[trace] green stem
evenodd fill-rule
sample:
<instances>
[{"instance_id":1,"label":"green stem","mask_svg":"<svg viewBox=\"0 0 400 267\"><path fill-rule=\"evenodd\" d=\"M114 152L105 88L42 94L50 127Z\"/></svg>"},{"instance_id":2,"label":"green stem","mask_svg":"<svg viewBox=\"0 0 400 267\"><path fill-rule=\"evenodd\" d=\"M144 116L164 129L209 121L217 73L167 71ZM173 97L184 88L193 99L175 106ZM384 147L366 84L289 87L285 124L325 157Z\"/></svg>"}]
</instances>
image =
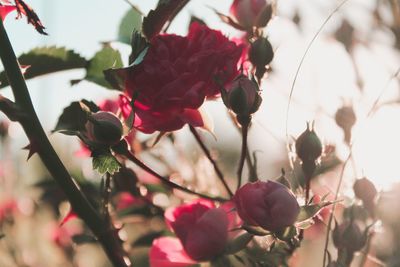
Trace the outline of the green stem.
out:
<instances>
[{"instance_id":1,"label":"green stem","mask_svg":"<svg viewBox=\"0 0 400 267\"><path fill-rule=\"evenodd\" d=\"M217 164L213 158L212 157L210 152L206 146L205 145L198 133L194 127L190 125L190 130L197 142L201 148L203 152L206 156L213 166L216 173L218 177L224 186L226 190L230 196L231 197L233 196L233 192L232 192L224 178L222 171L219 168Z\"/></svg>"},{"instance_id":2,"label":"green stem","mask_svg":"<svg viewBox=\"0 0 400 267\"><path fill-rule=\"evenodd\" d=\"M237 187L237 191L241 186L242 178L242 174L246 156L247 152L247 139L248 131L250 120L247 122L246 120L245 124L243 121L241 124L242 128L242 143L241 154L238 167L237 174L238 180Z\"/></svg>"},{"instance_id":3,"label":"green stem","mask_svg":"<svg viewBox=\"0 0 400 267\"><path fill-rule=\"evenodd\" d=\"M125 157L134 163L143 170L152 175L161 181L166 185L172 188L191 194L196 195L202 198L220 202L225 202L229 200L224 198L219 197L215 197L193 191L187 188L170 181L168 177L165 177L161 175L148 166L134 155L131 151L129 151L125 145L118 145L114 147L113 146L113 151L118 154Z\"/></svg>"},{"instance_id":4,"label":"green stem","mask_svg":"<svg viewBox=\"0 0 400 267\"><path fill-rule=\"evenodd\" d=\"M125 260L125 254L117 237L114 231L110 226L102 220L99 214L90 204L75 182L71 177L52 146L47 137L35 112L26 84L2 21L0 19L0 57L2 62L17 105L26 114L27 118L19 121L23 128L30 142L50 173L57 182L66 195L73 209L78 215L86 223L103 247L104 250L115 267L126 267L131 266L129 261Z\"/></svg>"}]
</instances>

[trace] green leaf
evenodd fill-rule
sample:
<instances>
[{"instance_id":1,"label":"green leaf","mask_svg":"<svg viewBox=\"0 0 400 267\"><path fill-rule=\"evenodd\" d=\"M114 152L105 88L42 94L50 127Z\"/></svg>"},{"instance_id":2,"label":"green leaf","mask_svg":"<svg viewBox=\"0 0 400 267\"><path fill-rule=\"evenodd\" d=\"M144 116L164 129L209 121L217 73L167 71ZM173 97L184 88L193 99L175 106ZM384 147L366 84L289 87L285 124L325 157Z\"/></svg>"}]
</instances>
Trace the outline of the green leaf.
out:
<instances>
[{"instance_id":1,"label":"green leaf","mask_svg":"<svg viewBox=\"0 0 400 267\"><path fill-rule=\"evenodd\" d=\"M254 235L251 234L247 232L245 232L234 239L228 242L228 243L225 248L225 254L234 254L244 249L254 236Z\"/></svg>"},{"instance_id":2,"label":"green leaf","mask_svg":"<svg viewBox=\"0 0 400 267\"><path fill-rule=\"evenodd\" d=\"M247 231L249 233L253 235L260 236L272 235L272 233L266 230L259 226L243 225L243 229Z\"/></svg>"},{"instance_id":3,"label":"green leaf","mask_svg":"<svg viewBox=\"0 0 400 267\"><path fill-rule=\"evenodd\" d=\"M92 163L93 165L93 169L98 171L101 175L102 174L108 173L112 175L119 170L120 166L120 165L116 158L110 153L103 153L105 154L101 154L94 156L93 155Z\"/></svg>"},{"instance_id":4,"label":"green leaf","mask_svg":"<svg viewBox=\"0 0 400 267\"><path fill-rule=\"evenodd\" d=\"M147 46L137 57L131 65L127 67L123 68L110 68L104 71L104 77L105 79L111 87L112 88L118 90L123 91L125 87L125 81L128 74L134 67L138 65L143 61L146 54L147 54L148 48Z\"/></svg>"},{"instance_id":5,"label":"green leaf","mask_svg":"<svg viewBox=\"0 0 400 267\"><path fill-rule=\"evenodd\" d=\"M105 78L104 71L111 68L121 68L123 66L120 52L107 45L106 45L99 51L98 51L90 61L86 69L87 71L86 75L84 80L90 81L106 88L113 89L113 87L109 84ZM72 85L79 83L82 79L80 80L76 80L70 81Z\"/></svg>"},{"instance_id":6,"label":"green leaf","mask_svg":"<svg viewBox=\"0 0 400 267\"><path fill-rule=\"evenodd\" d=\"M275 236L280 239L280 240L289 242L290 241L297 235L297 231L296 227L292 226L289 226L282 229L279 231L275 232Z\"/></svg>"},{"instance_id":7,"label":"green leaf","mask_svg":"<svg viewBox=\"0 0 400 267\"><path fill-rule=\"evenodd\" d=\"M143 33L146 37L149 40L160 32L164 26L167 22L172 20L176 15L190 0L160 0L156 8L156 9L150 11L147 16L143 19L142 30Z\"/></svg>"},{"instance_id":8,"label":"green leaf","mask_svg":"<svg viewBox=\"0 0 400 267\"><path fill-rule=\"evenodd\" d=\"M139 246L146 246L150 247L152 244L153 240L160 237L165 235L166 234L165 231L155 231L146 234L136 239L132 244L132 246L136 247Z\"/></svg>"},{"instance_id":9,"label":"green leaf","mask_svg":"<svg viewBox=\"0 0 400 267\"><path fill-rule=\"evenodd\" d=\"M131 44L131 40L132 34L134 30L139 31L141 31L142 25L142 16L141 12L137 9L133 8L131 8L124 16L119 26L118 36L117 40L123 43L127 44Z\"/></svg>"},{"instance_id":10,"label":"green leaf","mask_svg":"<svg viewBox=\"0 0 400 267\"><path fill-rule=\"evenodd\" d=\"M41 47L35 48L28 52L21 55L18 59L21 66L31 66L26 70L24 75L25 79L29 79L43 75L57 72L67 70L83 68L87 65L87 60L72 50L67 49L64 47L58 47L53 46L49 47ZM0 73L0 88L2 88L9 85L7 78L4 71Z\"/></svg>"},{"instance_id":11,"label":"green leaf","mask_svg":"<svg viewBox=\"0 0 400 267\"><path fill-rule=\"evenodd\" d=\"M87 116L88 112L94 112L98 111L98 107L93 102L85 100L77 101L73 102L67 107L63 111L59 118L56 126L53 132L59 132L68 135L75 135L84 130L85 129L85 125L87 121Z\"/></svg>"},{"instance_id":12,"label":"green leaf","mask_svg":"<svg viewBox=\"0 0 400 267\"><path fill-rule=\"evenodd\" d=\"M140 63L143 59L145 54L141 55L141 54L145 48L146 49L149 45L149 44L139 31L134 30L131 37L131 41L130 43L132 51L129 57L129 65L130 65L135 62L135 61L140 55L142 58L140 61Z\"/></svg>"},{"instance_id":13,"label":"green leaf","mask_svg":"<svg viewBox=\"0 0 400 267\"><path fill-rule=\"evenodd\" d=\"M296 220L297 223L301 223L310 219L311 219L318 214L319 211L323 208L334 203L335 202L329 201L323 201L317 204L314 204L302 206L300 208L300 212Z\"/></svg>"},{"instance_id":14,"label":"green leaf","mask_svg":"<svg viewBox=\"0 0 400 267\"><path fill-rule=\"evenodd\" d=\"M84 244L97 243L97 241L93 236L85 234L77 234L72 236L72 240L75 244L80 245Z\"/></svg>"},{"instance_id":15,"label":"green leaf","mask_svg":"<svg viewBox=\"0 0 400 267\"><path fill-rule=\"evenodd\" d=\"M149 192L154 193L162 193L167 194L168 192L168 190L161 184L144 184L144 185Z\"/></svg>"}]
</instances>

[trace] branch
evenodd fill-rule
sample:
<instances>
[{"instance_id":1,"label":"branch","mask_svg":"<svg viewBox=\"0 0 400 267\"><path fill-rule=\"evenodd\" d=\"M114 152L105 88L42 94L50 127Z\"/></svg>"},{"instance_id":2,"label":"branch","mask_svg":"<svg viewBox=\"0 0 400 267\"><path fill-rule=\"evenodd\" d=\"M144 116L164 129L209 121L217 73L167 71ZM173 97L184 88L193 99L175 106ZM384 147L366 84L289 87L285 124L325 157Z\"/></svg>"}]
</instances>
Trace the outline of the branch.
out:
<instances>
[{"instance_id":1,"label":"branch","mask_svg":"<svg viewBox=\"0 0 400 267\"><path fill-rule=\"evenodd\" d=\"M0 57L15 99L15 103L18 107L29 119L24 119L19 121L31 143L37 144L37 152L42 161L49 172L57 182L66 195L73 209L78 215L88 226L101 244L109 259L115 267L127 267L132 266L126 257L114 229L107 223L103 221L99 214L91 205L76 183L69 174L48 139L35 112L24 78L22 74L14 52L6 32L2 21L0 19Z\"/></svg>"},{"instance_id":2,"label":"branch","mask_svg":"<svg viewBox=\"0 0 400 267\"><path fill-rule=\"evenodd\" d=\"M165 184L170 187L187 193L199 196L199 197L215 201L224 202L228 201L228 199L223 198L219 197L215 197L200 193L191 190L175 183L171 181L166 177L163 176L159 174L148 166L143 162L136 157L127 147L126 142L120 142L119 144L114 147L113 146L113 151L116 153L125 157L134 163L139 167L150 174L154 176L160 180Z\"/></svg>"},{"instance_id":3,"label":"branch","mask_svg":"<svg viewBox=\"0 0 400 267\"><path fill-rule=\"evenodd\" d=\"M231 198L233 195L233 193L229 187L225 180L222 172L215 161L212 157L210 152L202 140L197 131L194 127L190 125L190 130L195 138L197 142L206 156L209 160L213 166L216 173L218 177L224 186L226 190L230 196Z\"/></svg>"}]
</instances>

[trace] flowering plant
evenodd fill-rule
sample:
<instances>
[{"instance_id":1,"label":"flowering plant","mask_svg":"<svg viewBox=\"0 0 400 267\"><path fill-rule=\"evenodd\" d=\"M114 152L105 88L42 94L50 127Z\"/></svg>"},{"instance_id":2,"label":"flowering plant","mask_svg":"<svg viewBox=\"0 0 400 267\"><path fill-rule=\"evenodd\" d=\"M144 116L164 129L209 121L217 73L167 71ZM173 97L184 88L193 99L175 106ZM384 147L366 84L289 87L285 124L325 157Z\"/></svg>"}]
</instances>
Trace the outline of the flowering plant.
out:
<instances>
[{"instance_id":1,"label":"flowering plant","mask_svg":"<svg viewBox=\"0 0 400 267\"><path fill-rule=\"evenodd\" d=\"M272 0L233 0L226 11L210 10L225 24L209 23L193 15L184 34L176 34L174 25L187 10L192 1L160 0L154 8L144 13L132 4L121 22L117 39L103 42L100 50L89 59L71 49L53 46L35 48L17 58L8 36L11 12L17 12L17 18L25 17L41 35L47 35L47 31L37 13L23 0L0 0L0 58L4 68L0 75L0 89L10 85L14 100L0 94L0 110L13 122L20 124L30 143L24 148L29 150L28 161L37 154L53 180L42 180L33 187L41 192L32 196L20 196L8 190L18 183L9 178L13 165L0 162L0 182L4 187L4 198L0 195L0 237L11 241L24 225L23 220L48 221L46 235L37 234L69 264L84 266L80 259L89 257L83 244L99 244L107 257L95 266L105 265L106 259L114 267L142 266L159 267L198 266L274 266L314 266L314 259L307 258L307 250L320 249L323 266L350 266L357 260L363 266L372 257L379 263L386 261L389 266L398 266L398 251L382 253L371 240L378 233L376 225L387 231L398 233L397 213L391 212L396 193L379 192L374 183L365 177L350 180L345 186L351 189L341 191L348 161L353 160L352 169L357 177L357 158L353 156L353 127L358 126L355 105L346 103L341 107L334 106L335 114L330 114L344 138L335 144L348 150L348 158L343 160L332 145L327 145L330 131L317 131L325 125L318 120L307 123L306 129L291 141L287 125L284 157L274 150L267 156L276 160L271 164L257 153L258 146L270 145L266 137L257 138L253 135L259 122L268 113L279 118L279 112L266 112L265 106L282 106L280 101L271 100L275 94L283 57L273 33L280 24L277 14L285 14ZM109 90L105 97L73 101L61 111L52 133L70 144L77 139L75 154L79 160L78 169L69 160L71 155L59 157L41 124L32 101L27 81L42 75L77 69L84 72L83 78L70 80L71 85ZM45 261L35 258L30 250L18 251L19 242L6 246L16 266L42 266ZM240 132L239 152L232 151L233 145L211 149L207 136L214 136L218 144L228 137L231 130ZM345 22L336 34L345 51L352 56L355 39ZM0 142L6 151L9 147L16 130L8 127L10 122L1 122L0 127ZM306 55L317 36L314 36L299 65L288 99L286 125L289 124L289 110L298 73ZM378 111L379 97L367 116ZM390 28L399 40L399 24ZM199 149L185 139L190 133ZM299 24L299 18L293 18L289 25ZM393 4L394 16L400 14L397 6ZM328 183L338 182L334 191ZM281 176L274 179L274 174L280 169ZM222 122L217 117L227 113ZM61 147L69 153L70 145ZM214 130L212 118L218 121ZM313 239L323 240L314 245ZM369 94L360 90L357 95ZM13 172L25 175L28 171ZM231 160L234 153L238 160Z\"/></svg>"}]
</instances>

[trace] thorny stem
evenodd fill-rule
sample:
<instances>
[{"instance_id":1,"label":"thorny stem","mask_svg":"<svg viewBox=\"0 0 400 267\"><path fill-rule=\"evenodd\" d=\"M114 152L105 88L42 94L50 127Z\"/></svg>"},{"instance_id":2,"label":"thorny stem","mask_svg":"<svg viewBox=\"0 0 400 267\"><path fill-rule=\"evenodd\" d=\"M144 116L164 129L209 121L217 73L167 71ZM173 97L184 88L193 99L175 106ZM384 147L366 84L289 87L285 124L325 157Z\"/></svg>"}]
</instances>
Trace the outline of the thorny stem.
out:
<instances>
[{"instance_id":1,"label":"thorny stem","mask_svg":"<svg viewBox=\"0 0 400 267\"><path fill-rule=\"evenodd\" d=\"M49 172L57 182L66 195L73 209L84 222L86 223L102 246L108 257L115 267L129 267L131 264L125 255L120 242L111 226L103 220L98 212L93 208L68 172L49 141L45 132L43 129L35 111L24 79L11 44L8 37L2 21L0 19L0 57L17 105L26 116L26 118L22 118L19 122L23 128L31 144L34 144L34 148Z\"/></svg>"},{"instance_id":2,"label":"thorny stem","mask_svg":"<svg viewBox=\"0 0 400 267\"><path fill-rule=\"evenodd\" d=\"M110 220L109 211L109 207L111 188L111 175L108 173L106 173L105 176L104 188L103 205L103 217L105 221L109 221Z\"/></svg>"},{"instance_id":3,"label":"thorny stem","mask_svg":"<svg viewBox=\"0 0 400 267\"><path fill-rule=\"evenodd\" d=\"M215 197L200 193L191 190L175 183L171 181L166 177L163 176L159 174L148 166L143 162L140 160L131 152L125 147L121 146L118 146L120 147L114 149L115 152L124 156L128 159L134 163L139 167L150 174L154 176L160 180L165 184L170 187L187 193L199 196L199 197L215 201L224 202L229 200L221 197Z\"/></svg>"},{"instance_id":4,"label":"thorny stem","mask_svg":"<svg viewBox=\"0 0 400 267\"><path fill-rule=\"evenodd\" d=\"M205 145L197 131L194 127L190 125L190 130L197 142L201 148L203 152L206 156L213 166L216 173L218 177L224 186L226 190L230 196L231 197L233 196L233 192L232 192L224 178L224 176L222 172L218 166L216 162L212 157L210 152L206 146Z\"/></svg>"},{"instance_id":5,"label":"thorny stem","mask_svg":"<svg viewBox=\"0 0 400 267\"><path fill-rule=\"evenodd\" d=\"M246 156L247 152L247 139L249 124L249 122L245 123L242 123L242 143L241 154L238 167L237 174L238 179L237 190L241 187L242 178L242 174Z\"/></svg>"}]
</instances>

